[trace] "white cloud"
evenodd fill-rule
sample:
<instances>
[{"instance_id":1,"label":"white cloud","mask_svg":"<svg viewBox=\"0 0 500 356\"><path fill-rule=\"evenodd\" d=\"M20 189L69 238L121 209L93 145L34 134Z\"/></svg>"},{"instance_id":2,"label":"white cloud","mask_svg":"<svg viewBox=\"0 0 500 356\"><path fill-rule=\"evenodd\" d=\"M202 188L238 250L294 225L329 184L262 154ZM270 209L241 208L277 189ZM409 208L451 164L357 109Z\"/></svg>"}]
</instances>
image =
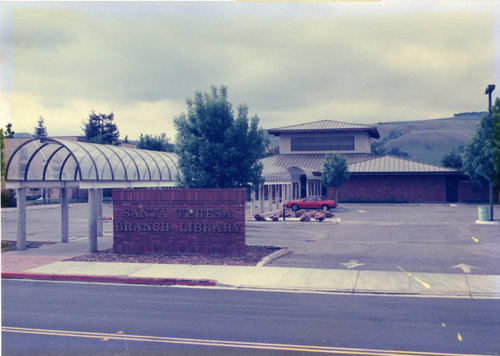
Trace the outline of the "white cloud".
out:
<instances>
[{"instance_id":1,"label":"white cloud","mask_svg":"<svg viewBox=\"0 0 500 356\"><path fill-rule=\"evenodd\" d=\"M485 109L484 87L494 80L496 60L495 20L498 16L498 6L482 4L479 8L461 4L456 11L442 4L411 5L391 4L281 3L248 4L234 3L66 3L14 5L12 34L13 38L12 91L8 96L14 103L10 110L2 109L4 120L14 121L18 131L32 131L38 117L42 115L51 134L80 134L82 121L92 110L105 113L114 112L122 137L137 138L140 133L165 133L173 139L173 117L185 111L185 98L194 96L196 90L208 91L211 85L227 84L230 99L235 105L247 103L251 114L258 114L265 128L328 118L343 121L366 123L394 120L426 119L451 115L460 111L477 111Z\"/></svg>"}]
</instances>

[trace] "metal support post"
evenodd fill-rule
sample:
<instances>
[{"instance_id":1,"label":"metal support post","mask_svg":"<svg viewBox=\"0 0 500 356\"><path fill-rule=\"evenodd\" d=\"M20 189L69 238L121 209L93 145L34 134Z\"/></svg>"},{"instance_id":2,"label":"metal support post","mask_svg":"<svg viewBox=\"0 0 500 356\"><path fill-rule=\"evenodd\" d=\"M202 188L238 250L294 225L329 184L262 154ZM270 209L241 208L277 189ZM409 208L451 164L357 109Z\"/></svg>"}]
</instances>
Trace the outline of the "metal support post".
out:
<instances>
[{"instance_id":1,"label":"metal support post","mask_svg":"<svg viewBox=\"0 0 500 356\"><path fill-rule=\"evenodd\" d=\"M61 211L61 242L66 244L69 240L69 205L68 192L68 188L62 188L60 189Z\"/></svg>"},{"instance_id":2,"label":"metal support post","mask_svg":"<svg viewBox=\"0 0 500 356\"><path fill-rule=\"evenodd\" d=\"M98 200L98 204L97 223L97 228L98 236L101 237L103 236L103 189L97 189L96 191Z\"/></svg>"},{"instance_id":3,"label":"metal support post","mask_svg":"<svg viewBox=\"0 0 500 356\"><path fill-rule=\"evenodd\" d=\"M97 190L95 189L89 189L88 194L89 223L88 227L89 239L89 252L98 252L98 241L97 236L98 238L97 223L98 203Z\"/></svg>"},{"instance_id":4,"label":"metal support post","mask_svg":"<svg viewBox=\"0 0 500 356\"><path fill-rule=\"evenodd\" d=\"M26 250L26 188L21 188L16 190L17 202L17 250Z\"/></svg>"}]
</instances>

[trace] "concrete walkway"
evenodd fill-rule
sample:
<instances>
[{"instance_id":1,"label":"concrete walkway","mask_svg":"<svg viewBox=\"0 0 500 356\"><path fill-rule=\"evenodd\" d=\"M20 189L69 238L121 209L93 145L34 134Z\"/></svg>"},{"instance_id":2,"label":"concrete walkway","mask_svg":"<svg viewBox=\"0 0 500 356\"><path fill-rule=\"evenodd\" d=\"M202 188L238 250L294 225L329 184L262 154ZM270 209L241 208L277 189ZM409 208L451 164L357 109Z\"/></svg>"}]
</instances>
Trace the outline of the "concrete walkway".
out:
<instances>
[{"instance_id":1,"label":"concrete walkway","mask_svg":"<svg viewBox=\"0 0 500 356\"><path fill-rule=\"evenodd\" d=\"M333 292L353 294L372 294L477 298L491 298L500 299L500 275L425 273L413 273L409 271L381 271L295 268L281 267L261 267L165 264L90 262L71 262L63 260L86 253L88 243L86 238L72 240L69 244L57 243L23 251L14 251L2 254L2 278L14 278L114 283L154 284L167 285L191 285L285 291L324 292ZM107 234L99 240L99 250L111 247L112 241L111 234Z\"/></svg>"}]
</instances>

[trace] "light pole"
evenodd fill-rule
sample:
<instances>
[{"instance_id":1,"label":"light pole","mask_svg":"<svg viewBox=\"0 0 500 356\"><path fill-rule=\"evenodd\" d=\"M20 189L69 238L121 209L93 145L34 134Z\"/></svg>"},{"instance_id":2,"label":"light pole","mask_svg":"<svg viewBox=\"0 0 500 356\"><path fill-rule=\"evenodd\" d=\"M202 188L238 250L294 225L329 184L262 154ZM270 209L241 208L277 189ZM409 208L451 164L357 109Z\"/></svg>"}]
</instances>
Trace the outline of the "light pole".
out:
<instances>
[{"instance_id":1,"label":"light pole","mask_svg":"<svg viewBox=\"0 0 500 356\"><path fill-rule=\"evenodd\" d=\"M491 95L495 88L495 85L493 84L489 84L485 91L485 94L489 95L489 113L491 116L491 110L492 104Z\"/></svg>"},{"instance_id":2,"label":"light pole","mask_svg":"<svg viewBox=\"0 0 500 356\"><path fill-rule=\"evenodd\" d=\"M489 198L490 202L489 211L489 220L492 221L494 220L493 198L493 186L492 177L490 177L489 180ZM485 89L485 94L489 96L489 115L493 114L492 113L492 102L491 95L495 88L495 85L491 84Z\"/></svg>"}]
</instances>

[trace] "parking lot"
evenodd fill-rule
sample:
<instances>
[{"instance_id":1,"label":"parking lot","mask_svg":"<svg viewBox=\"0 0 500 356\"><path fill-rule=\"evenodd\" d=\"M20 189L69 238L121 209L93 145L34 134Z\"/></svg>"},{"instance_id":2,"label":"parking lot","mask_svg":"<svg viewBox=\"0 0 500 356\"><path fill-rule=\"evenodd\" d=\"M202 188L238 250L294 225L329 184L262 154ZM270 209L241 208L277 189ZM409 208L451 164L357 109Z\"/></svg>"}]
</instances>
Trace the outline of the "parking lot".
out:
<instances>
[{"instance_id":1,"label":"parking lot","mask_svg":"<svg viewBox=\"0 0 500 356\"><path fill-rule=\"evenodd\" d=\"M246 221L246 245L267 245L287 247L292 253L271 263L273 266L336 269L395 271L402 269L413 272L467 273L480 274L500 274L500 225L480 225L475 223L477 216L477 205L428 205L368 204L343 204L334 211L336 217L341 219L339 223L319 222L264 222ZM37 206L27 208L27 241L59 241L59 206ZM70 205L70 241L87 237L87 206L83 204ZM16 209L2 209L2 240L16 240ZM109 236L112 232L112 222L104 221L104 233ZM104 215L112 216L112 205L104 205ZM495 206L496 217L500 217L500 208Z\"/></svg>"},{"instance_id":2,"label":"parking lot","mask_svg":"<svg viewBox=\"0 0 500 356\"><path fill-rule=\"evenodd\" d=\"M335 213L342 220L338 224L316 223L260 223L254 222L247 224L247 244L263 244L265 240L274 245L285 246L294 252L291 255L273 262L272 266L287 266L330 269L349 268L390 271L399 270L398 266L408 271L420 272L463 273L461 265L471 273L488 274L500 274L500 226L479 225L475 223L477 216L477 205L414 205L342 204Z\"/></svg>"}]
</instances>

